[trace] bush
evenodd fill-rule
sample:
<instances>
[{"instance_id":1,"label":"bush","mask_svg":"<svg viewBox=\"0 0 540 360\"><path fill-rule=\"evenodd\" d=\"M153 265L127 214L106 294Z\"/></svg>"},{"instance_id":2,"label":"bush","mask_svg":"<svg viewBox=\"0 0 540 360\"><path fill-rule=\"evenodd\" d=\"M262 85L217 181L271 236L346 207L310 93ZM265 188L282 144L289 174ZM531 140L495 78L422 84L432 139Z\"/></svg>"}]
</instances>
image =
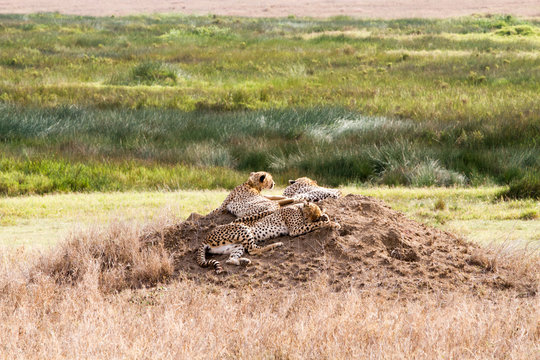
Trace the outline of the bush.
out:
<instances>
[{"instance_id":1,"label":"bush","mask_svg":"<svg viewBox=\"0 0 540 360\"><path fill-rule=\"evenodd\" d=\"M499 199L501 197L506 200L513 199L524 199L529 198L537 200L540 200L540 175L538 174L529 173L524 177L520 179L513 181L508 189L498 194Z\"/></svg>"},{"instance_id":2,"label":"bush","mask_svg":"<svg viewBox=\"0 0 540 360\"><path fill-rule=\"evenodd\" d=\"M173 85L177 83L178 78L177 71L170 65L159 62L144 62L133 67L128 75L117 74L113 75L109 83L115 85Z\"/></svg>"},{"instance_id":3,"label":"bush","mask_svg":"<svg viewBox=\"0 0 540 360\"><path fill-rule=\"evenodd\" d=\"M524 36L528 36L540 34L540 30L538 28L528 25L517 25L515 26L504 26L495 32L497 35L506 36L514 36L519 35Z\"/></svg>"}]
</instances>

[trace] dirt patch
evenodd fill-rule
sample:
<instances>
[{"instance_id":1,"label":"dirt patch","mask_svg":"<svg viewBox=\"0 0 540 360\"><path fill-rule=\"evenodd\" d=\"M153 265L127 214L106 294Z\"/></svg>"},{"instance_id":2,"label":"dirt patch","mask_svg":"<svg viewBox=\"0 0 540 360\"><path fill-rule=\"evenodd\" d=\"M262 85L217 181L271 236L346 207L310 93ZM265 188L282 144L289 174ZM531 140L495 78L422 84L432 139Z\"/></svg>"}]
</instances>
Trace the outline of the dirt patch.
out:
<instances>
[{"instance_id":1,"label":"dirt patch","mask_svg":"<svg viewBox=\"0 0 540 360\"><path fill-rule=\"evenodd\" d=\"M296 1L282 0L202 0L198 1L176 0L109 0L93 1L67 0L0 0L0 13L11 13L58 12L69 14L101 16L164 13L207 14L227 15L257 17L285 17L291 15L317 17L324 17L342 15L367 18L381 18L385 19L406 18L444 18L476 14L510 14L531 17L540 16L540 6L537 0L479 0L475 1L463 0L418 1L410 0L338 0L300 0Z\"/></svg>"},{"instance_id":2,"label":"dirt patch","mask_svg":"<svg viewBox=\"0 0 540 360\"><path fill-rule=\"evenodd\" d=\"M218 225L228 223L235 218L229 214L205 216L194 213L185 221L145 236L145 241L163 243L173 256L177 276L228 287L297 287L321 276L336 290L343 290L351 287L388 291L394 294L413 294L422 291L463 291L484 294L491 291L512 290L522 296L533 296L537 290L537 279L518 276L509 268L495 265L495 258L486 249L465 241L449 233L434 229L407 218L403 214L392 209L383 202L372 198L358 195L349 195L340 199L329 199L322 202L327 214L343 226L340 230L321 229L299 237L286 236L270 240L283 242L285 246L260 256L247 255L252 261L252 266L238 267L225 264L226 256L215 256L224 266L226 273L217 276L211 269L199 267L196 262L196 250L209 231Z\"/></svg>"}]
</instances>

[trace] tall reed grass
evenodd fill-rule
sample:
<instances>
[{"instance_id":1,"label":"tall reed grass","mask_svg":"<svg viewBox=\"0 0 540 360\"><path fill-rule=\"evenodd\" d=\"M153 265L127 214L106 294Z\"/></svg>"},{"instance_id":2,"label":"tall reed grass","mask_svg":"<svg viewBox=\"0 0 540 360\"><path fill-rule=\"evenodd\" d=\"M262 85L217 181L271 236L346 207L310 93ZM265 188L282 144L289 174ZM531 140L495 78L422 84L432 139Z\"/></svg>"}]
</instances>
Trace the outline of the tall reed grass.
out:
<instances>
[{"instance_id":1,"label":"tall reed grass","mask_svg":"<svg viewBox=\"0 0 540 360\"><path fill-rule=\"evenodd\" d=\"M453 123L396 119L368 116L342 108L278 109L263 111L245 111L232 113L200 112L186 112L162 109L129 110L125 109L97 110L73 106L47 109L34 109L3 105L0 112L0 148L4 151L0 161L0 192L9 195L63 191L74 191L179 188L230 188L241 181L250 170L261 169L272 171L281 183L290 177L311 176L328 185L371 182L384 185L447 186L490 184L506 184L540 172L540 130L534 122L490 123L475 120Z\"/></svg>"}]
</instances>

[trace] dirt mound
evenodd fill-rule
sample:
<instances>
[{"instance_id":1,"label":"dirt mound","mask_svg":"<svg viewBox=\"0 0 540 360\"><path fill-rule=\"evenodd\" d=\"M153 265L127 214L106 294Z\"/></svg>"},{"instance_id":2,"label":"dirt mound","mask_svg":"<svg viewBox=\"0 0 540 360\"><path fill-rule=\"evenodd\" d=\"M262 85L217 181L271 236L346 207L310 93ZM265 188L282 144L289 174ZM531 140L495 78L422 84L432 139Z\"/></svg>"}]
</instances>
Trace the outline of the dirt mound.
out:
<instances>
[{"instance_id":1,"label":"dirt mound","mask_svg":"<svg viewBox=\"0 0 540 360\"><path fill-rule=\"evenodd\" d=\"M175 268L178 276L232 287L244 286L285 287L296 287L321 276L337 290L353 287L411 294L421 291L470 291L481 294L495 290L513 290L523 296L535 295L537 288L536 280L519 277L504 266L497 266L494 257L486 250L446 232L431 228L407 218L401 213L393 210L383 202L372 198L358 195L349 195L340 199L328 199L321 203L330 217L338 221L342 227L339 231L328 229L319 230L297 237L286 236L269 241L282 241L285 246L260 256L247 255L252 261L252 266L240 267L224 264L227 256L215 256L223 263L226 273L218 276L211 269L200 268L196 263L196 250L208 232L218 225L228 223L235 218L229 214L205 216L194 213L185 221L152 234L147 235L146 240L152 242L161 240L174 257Z\"/></svg>"}]
</instances>

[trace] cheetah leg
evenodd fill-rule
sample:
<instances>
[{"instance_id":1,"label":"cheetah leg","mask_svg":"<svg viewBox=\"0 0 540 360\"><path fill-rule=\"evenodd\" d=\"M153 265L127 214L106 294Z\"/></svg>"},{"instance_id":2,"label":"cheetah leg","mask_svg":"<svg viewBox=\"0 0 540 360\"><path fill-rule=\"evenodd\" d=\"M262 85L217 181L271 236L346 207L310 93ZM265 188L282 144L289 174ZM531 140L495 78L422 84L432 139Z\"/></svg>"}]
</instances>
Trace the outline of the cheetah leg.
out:
<instances>
[{"instance_id":1,"label":"cheetah leg","mask_svg":"<svg viewBox=\"0 0 540 360\"><path fill-rule=\"evenodd\" d=\"M282 242L278 242L261 247L257 245L253 239L251 239L247 241L247 243L243 246L247 249L248 253L255 255L259 255L263 253L274 249L278 247L280 247L284 244Z\"/></svg>"},{"instance_id":2,"label":"cheetah leg","mask_svg":"<svg viewBox=\"0 0 540 360\"><path fill-rule=\"evenodd\" d=\"M302 202L300 199L300 201L295 199L289 198L285 198L281 200L278 200L278 204L282 207L286 205L294 204Z\"/></svg>"},{"instance_id":3,"label":"cheetah leg","mask_svg":"<svg viewBox=\"0 0 540 360\"><path fill-rule=\"evenodd\" d=\"M265 195L264 197L270 200L279 200L288 199L288 198L284 196L274 195Z\"/></svg>"},{"instance_id":4,"label":"cheetah leg","mask_svg":"<svg viewBox=\"0 0 540 360\"><path fill-rule=\"evenodd\" d=\"M342 227L336 222L328 221L318 221L316 222L311 222L302 226L297 228L293 228L289 230L289 235L292 236L298 236L320 228L333 228L338 230Z\"/></svg>"},{"instance_id":5,"label":"cheetah leg","mask_svg":"<svg viewBox=\"0 0 540 360\"><path fill-rule=\"evenodd\" d=\"M275 201L280 205L280 207L291 204L301 202L296 200L295 199L284 196L272 195L267 195L263 197L265 197L270 200Z\"/></svg>"},{"instance_id":6,"label":"cheetah leg","mask_svg":"<svg viewBox=\"0 0 540 360\"><path fill-rule=\"evenodd\" d=\"M225 263L230 264L240 266L240 265L245 266L250 264L252 262L248 259L243 257L242 256L244 252L244 246L240 244L236 244L230 255L229 259Z\"/></svg>"},{"instance_id":7,"label":"cheetah leg","mask_svg":"<svg viewBox=\"0 0 540 360\"><path fill-rule=\"evenodd\" d=\"M223 273L223 269L221 265L218 261L214 259L208 260L206 258L206 252L211 249L209 245L205 244L204 244L199 247L197 259L197 264L198 262L199 266L204 267L212 266L217 274Z\"/></svg>"}]
</instances>

